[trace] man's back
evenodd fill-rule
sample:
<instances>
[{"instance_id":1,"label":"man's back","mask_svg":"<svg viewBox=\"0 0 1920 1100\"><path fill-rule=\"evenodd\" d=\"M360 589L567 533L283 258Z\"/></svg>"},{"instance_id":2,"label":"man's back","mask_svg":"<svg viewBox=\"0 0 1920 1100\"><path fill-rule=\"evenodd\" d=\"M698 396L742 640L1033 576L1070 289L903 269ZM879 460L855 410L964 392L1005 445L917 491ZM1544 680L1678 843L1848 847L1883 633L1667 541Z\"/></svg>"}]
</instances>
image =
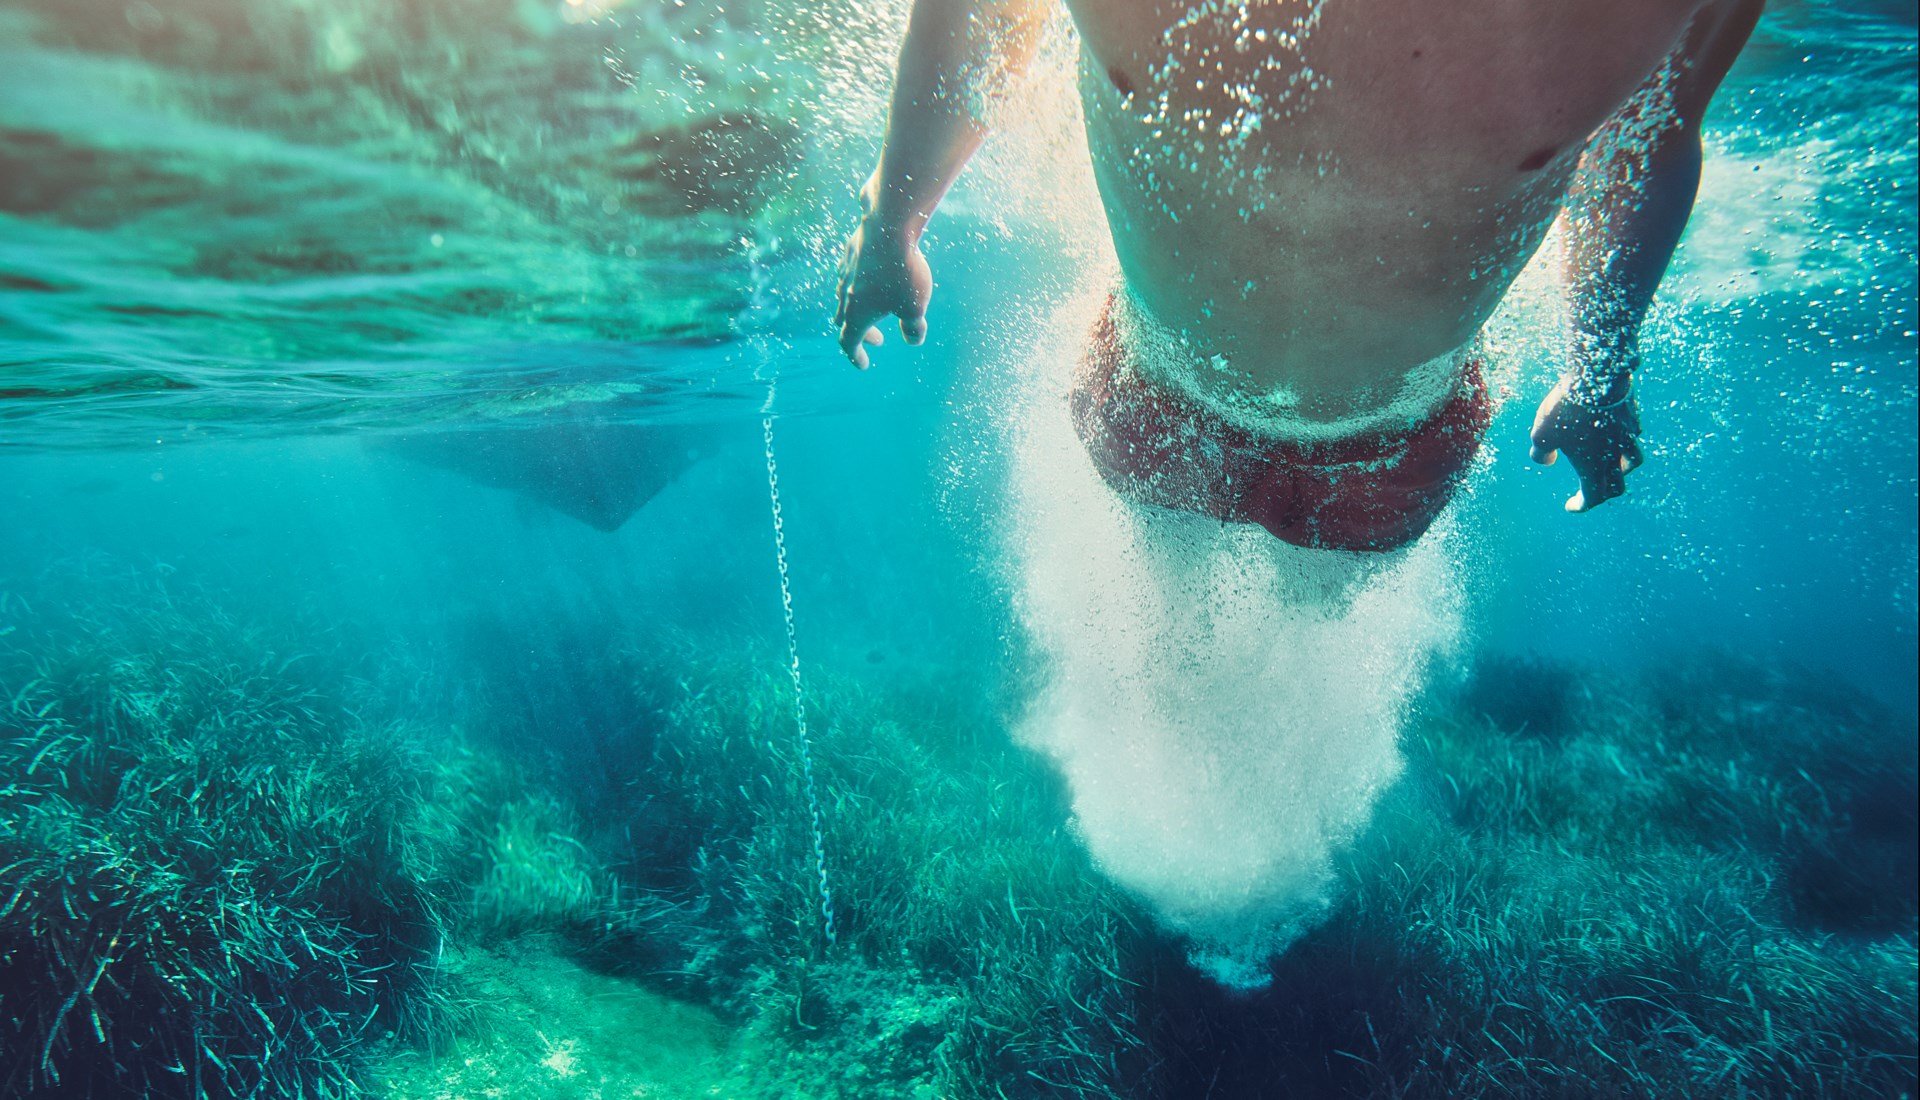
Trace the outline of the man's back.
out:
<instances>
[{"instance_id":1,"label":"man's back","mask_svg":"<svg viewBox=\"0 0 1920 1100\"><path fill-rule=\"evenodd\" d=\"M1457 0L1439 14L1422 0L1225 4L1209 0L1187 10L1149 0L1072 0L1086 51L1082 87L1097 176L1129 287L1146 311L1186 336L1219 369L1201 372L1206 386L1290 390L1306 419L1336 419L1389 403L1410 369L1471 340L1549 226L1587 140L1642 86L1658 113L1662 65L1680 44L1696 9L1686 2L1587 3L1582 0Z\"/></svg>"}]
</instances>

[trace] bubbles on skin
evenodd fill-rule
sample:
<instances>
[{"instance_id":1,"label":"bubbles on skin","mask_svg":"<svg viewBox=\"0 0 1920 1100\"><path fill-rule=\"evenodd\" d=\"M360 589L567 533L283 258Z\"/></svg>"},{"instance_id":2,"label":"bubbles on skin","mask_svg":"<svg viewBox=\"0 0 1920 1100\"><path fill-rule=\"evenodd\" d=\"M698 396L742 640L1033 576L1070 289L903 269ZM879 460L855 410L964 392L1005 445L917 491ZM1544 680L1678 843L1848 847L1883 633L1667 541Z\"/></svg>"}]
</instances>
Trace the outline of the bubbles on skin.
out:
<instances>
[{"instance_id":1,"label":"bubbles on skin","mask_svg":"<svg viewBox=\"0 0 1920 1100\"><path fill-rule=\"evenodd\" d=\"M1623 106L1606 129L1588 148L1581 170L1589 179L1606 182L1600 186L1575 189L1566 196L1566 214L1569 230L1589 239L1608 239L1605 223L1616 212L1635 211L1644 203L1647 181L1643 168L1662 140L1684 124L1676 106L1676 89L1687 62L1673 54ZM1608 377L1600 373L1582 374L1575 378L1569 394L1577 401L1597 405L1609 400ZM1588 290L1618 310L1620 301L1612 279L1604 279ZM1622 254L1617 249L1605 256L1603 272L1610 272ZM1576 353L1582 357L1603 357L1596 348ZM1572 337L1583 344L1590 338L1576 328Z\"/></svg>"},{"instance_id":2,"label":"bubbles on skin","mask_svg":"<svg viewBox=\"0 0 1920 1100\"><path fill-rule=\"evenodd\" d=\"M995 14L976 11L968 14L965 33L970 45L961 53L971 61L953 69L936 74L935 96L939 105L983 125L988 123L995 100L1020 77L1010 58L1025 52L1013 44L1019 39L1033 33L1034 29Z\"/></svg>"},{"instance_id":3,"label":"bubbles on skin","mask_svg":"<svg viewBox=\"0 0 1920 1100\"><path fill-rule=\"evenodd\" d=\"M1325 0L1201 0L1178 15L1160 37L1161 57L1150 62L1145 91L1110 78L1136 138L1124 157L1113 158L1159 214L1177 225L1195 206L1175 194L1193 194L1210 205L1235 210L1243 222L1250 222L1267 208L1268 197L1260 185L1272 175L1271 152L1249 150L1250 142L1265 128L1288 120L1307 107L1331 82L1307 61L1308 40L1321 23ZM1299 154L1324 176L1335 168L1330 153Z\"/></svg>"},{"instance_id":4,"label":"bubbles on skin","mask_svg":"<svg viewBox=\"0 0 1920 1100\"><path fill-rule=\"evenodd\" d=\"M1644 182L1635 170L1665 135L1679 128L1683 123L1676 106L1676 87L1685 63L1676 56L1670 56L1648 81L1622 106L1615 119L1588 150L1586 169L1598 178L1630 181L1636 191L1644 190ZM1589 218L1598 216L1599 210L1595 206L1574 201L1568 207L1569 218Z\"/></svg>"}]
</instances>

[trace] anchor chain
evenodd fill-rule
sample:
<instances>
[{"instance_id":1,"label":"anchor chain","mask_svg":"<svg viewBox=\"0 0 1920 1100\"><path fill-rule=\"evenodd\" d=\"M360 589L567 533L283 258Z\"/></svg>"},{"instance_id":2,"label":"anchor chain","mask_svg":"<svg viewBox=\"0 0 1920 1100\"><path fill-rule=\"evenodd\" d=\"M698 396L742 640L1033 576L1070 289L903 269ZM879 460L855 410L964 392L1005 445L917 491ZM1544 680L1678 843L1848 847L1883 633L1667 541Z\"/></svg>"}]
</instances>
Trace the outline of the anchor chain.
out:
<instances>
[{"instance_id":1,"label":"anchor chain","mask_svg":"<svg viewBox=\"0 0 1920 1100\"><path fill-rule=\"evenodd\" d=\"M768 481L775 552L788 655L788 670L792 688L793 714L805 795L809 812L820 912L825 940L829 947L836 943L837 933L833 899L826 862L824 818L817 792L812 745L806 710L806 699L798 646L783 514L774 444L774 418L771 412L773 394L771 385L762 418L764 455Z\"/></svg>"}]
</instances>

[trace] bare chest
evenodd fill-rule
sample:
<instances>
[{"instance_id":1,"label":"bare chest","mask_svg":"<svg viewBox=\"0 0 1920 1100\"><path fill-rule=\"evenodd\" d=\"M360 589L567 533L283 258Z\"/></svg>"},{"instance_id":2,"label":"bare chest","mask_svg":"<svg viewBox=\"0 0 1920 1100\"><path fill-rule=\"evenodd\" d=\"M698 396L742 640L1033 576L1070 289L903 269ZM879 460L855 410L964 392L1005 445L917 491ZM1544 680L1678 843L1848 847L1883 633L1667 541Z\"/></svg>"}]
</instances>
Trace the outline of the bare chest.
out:
<instances>
[{"instance_id":1,"label":"bare chest","mask_svg":"<svg viewBox=\"0 0 1920 1100\"><path fill-rule=\"evenodd\" d=\"M1519 186L1576 150L1665 60L1697 5L1689 0L1446 0L1193 0L1075 0L1072 5L1097 73L1111 89L1104 124L1142 158L1227 167L1277 180L1302 170L1315 179L1337 170L1351 187L1427 185L1437 188Z\"/></svg>"}]
</instances>

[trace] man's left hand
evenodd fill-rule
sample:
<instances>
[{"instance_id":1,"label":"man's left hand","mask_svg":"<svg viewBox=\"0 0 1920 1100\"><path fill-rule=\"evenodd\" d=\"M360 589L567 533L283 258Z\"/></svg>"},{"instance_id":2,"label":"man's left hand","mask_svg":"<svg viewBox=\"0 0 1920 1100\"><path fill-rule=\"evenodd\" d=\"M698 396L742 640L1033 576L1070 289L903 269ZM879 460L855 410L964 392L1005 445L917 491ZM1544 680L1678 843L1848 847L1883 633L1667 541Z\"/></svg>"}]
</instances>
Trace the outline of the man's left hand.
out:
<instances>
[{"instance_id":1,"label":"man's left hand","mask_svg":"<svg viewBox=\"0 0 1920 1100\"><path fill-rule=\"evenodd\" d=\"M1531 430L1531 457L1535 462L1552 466L1563 451L1579 478L1580 489L1564 503L1567 512L1585 512L1626 491L1625 476L1644 460L1638 441L1640 426L1629 379L1623 377L1607 394L1588 396L1589 389L1570 375L1560 381L1541 404Z\"/></svg>"}]
</instances>

